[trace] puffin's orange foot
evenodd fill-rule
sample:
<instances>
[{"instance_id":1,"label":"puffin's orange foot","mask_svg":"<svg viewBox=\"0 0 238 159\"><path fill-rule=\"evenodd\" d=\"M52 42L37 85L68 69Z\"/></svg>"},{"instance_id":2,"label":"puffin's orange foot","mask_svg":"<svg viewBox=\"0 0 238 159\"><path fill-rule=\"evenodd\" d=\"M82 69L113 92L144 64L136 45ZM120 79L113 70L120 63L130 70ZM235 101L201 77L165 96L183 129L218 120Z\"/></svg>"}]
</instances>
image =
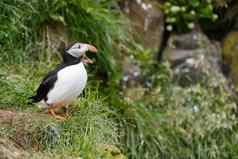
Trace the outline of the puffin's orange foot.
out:
<instances>
[{"instance_id":1,"label":"puffin's orange foot","mask_svg":"<svg viewBox=\"0 0 238 159\"><path fill-rule=\"evenodd\" d=\"M48 111L48 113L56 119L60 121L64 121L65 119L66 118L59 115L57 115L54 111L54 110L49 108Z\"/></svg>"},{"instance_id":2,"label":"puffin's orange foot","mask_svg":"<svg viewBox=\"0 0 238 159\"><path fill-rule=\"evenodd\" d=\"M63 120L64 122L66 118L62 116L58 115L55 115L54 118L58 120L63 122Z\"/></svg>"}]
</instances>

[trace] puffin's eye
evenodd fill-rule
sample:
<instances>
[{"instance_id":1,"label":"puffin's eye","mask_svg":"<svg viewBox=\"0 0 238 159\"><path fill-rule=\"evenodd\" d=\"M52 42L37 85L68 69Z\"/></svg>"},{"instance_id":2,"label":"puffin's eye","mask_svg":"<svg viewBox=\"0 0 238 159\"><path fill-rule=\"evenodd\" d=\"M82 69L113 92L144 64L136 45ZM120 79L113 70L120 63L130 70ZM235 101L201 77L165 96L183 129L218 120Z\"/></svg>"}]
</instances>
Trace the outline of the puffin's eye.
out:
<instances>
[{"instance_id":1,"label":"puffin's eye","mask_svg":"<svg viewBox=\"0 0 238 159\"><path fill-rule=\"evenodd\" d=\"M79 50L81 47L79 44L78 46Z\"/></svg>"}]
</instances>

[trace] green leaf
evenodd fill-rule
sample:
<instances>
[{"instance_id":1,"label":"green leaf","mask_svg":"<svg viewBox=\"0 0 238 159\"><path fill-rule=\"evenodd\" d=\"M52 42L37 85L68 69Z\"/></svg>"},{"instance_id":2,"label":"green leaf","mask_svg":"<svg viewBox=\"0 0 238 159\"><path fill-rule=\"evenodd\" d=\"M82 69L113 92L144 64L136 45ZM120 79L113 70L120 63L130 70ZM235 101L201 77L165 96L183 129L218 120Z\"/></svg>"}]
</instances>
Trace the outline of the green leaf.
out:
<instances>
[{"instance_id":1,"label":"green leaf","mask_svg":"<svg viewBox=\"0 0 238 159\"><path fill-rule=\"evenodd\" d=\"M208 6L204 8L201 8L200 10L199 17L202 18L211 18L213 14L213 12Z\"/></svg>"},{"instance_id":2,"label":"green leaf","mask_svg":"<svg viewBox=\"0 0 238 159\"><path fill-rule=\"evenodd\" d=\"M190 2L193 7L198 7L200 5L200 1L198 0L191 0Z\"/></svg>"},{"instance_id":3,"label":"green leaf","mask_svg":"<svg viewBox=\"0 0 238 159\"><path fill-rule=\"evenodd\" d=\"M65 18L63 16L55 15L50 15L50 18L55 21L58 22L62 23L62 24L66 25Z\"/></svg>"}]
</instances>

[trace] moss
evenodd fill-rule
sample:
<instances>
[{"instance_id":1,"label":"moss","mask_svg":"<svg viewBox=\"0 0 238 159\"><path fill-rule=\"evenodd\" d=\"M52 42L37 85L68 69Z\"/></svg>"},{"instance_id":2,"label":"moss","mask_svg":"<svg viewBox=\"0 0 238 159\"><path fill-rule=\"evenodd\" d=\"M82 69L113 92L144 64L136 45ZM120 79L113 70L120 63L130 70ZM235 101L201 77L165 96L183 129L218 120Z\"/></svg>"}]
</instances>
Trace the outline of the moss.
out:
<instances>
[{"instance_id":1,"label":"moss","mask_svg":"<svg viewBox=\"0 0 238 159\"><path fill-rule=\"evenodd\" d=\"M237 51L238 47L237 49L238 36L238 32L230 32L226 37L224 40L223 45L223 54L224 62L229 63L227 64L232 64L232 59L233 59L235 55L235 51Z\"/></svg>"},{"instance_id":2,"label":"moss","mask_svg":"<svg viewBox=\"0 0 238 159\"><path fill-rule=\"evenodd\" d=\"M99 153L101 153L103 157L104 157L108 159L127 159L127 157L123 155L121 151L116 146L112 145L107 145L103 144L105 145L99 145L98 148Z\"/></svg>"},{"instance_id":3,"label":"moss","mask_svg":"<svg viewBox=\"0 0 238 159\"><path fill-rule=\"evenodd\" d=\"M238 89L238 82L237 84L238 78L238 53L237 55L238 49L238 32L232 32L228 34L224 40L223 47L223 62L229 66L230 68L230 76L235 85L237 91Z\"/></svg>"}]
</instances>

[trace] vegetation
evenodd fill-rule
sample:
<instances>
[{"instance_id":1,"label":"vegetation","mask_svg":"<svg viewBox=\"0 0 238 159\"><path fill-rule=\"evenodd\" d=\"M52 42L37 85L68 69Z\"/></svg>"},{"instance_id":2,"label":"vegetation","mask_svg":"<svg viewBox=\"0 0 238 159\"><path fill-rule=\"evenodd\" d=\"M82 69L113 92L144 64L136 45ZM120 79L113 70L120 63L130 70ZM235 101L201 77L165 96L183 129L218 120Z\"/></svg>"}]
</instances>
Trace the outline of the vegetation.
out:
<instances>
[{"instance_id":1,"label":"vegetation","mask_svg":"<svg viewBox=\"0 0 238 159\"><path fill-rule=\"evenodd\" d=\"M211 20L214 21L218 19L218 15L214 13L213 9L214 9L213 5L212 0L169 0L163 5L163 9L166 16L166 21L167 25L166 29L169 31L173 31L184 32L191 30L195 27L195 23L197 23L197 21L207 21Z\"/></svg>"},{"instance_id":2,"label":"vegetation","mask_svg":"<svg viewBox=\"0 0 238 159\"><path fill-rule=\"evenodd\" d=\"M27 105L27 99L33 92L35 88L40 81L43 74L47 72L48 68L44 68L40 63L33 65L26 65L22 64L5 69L5 74L1 74L1 90L3 93L0 98L0 104L2 109L10 108L20 110L26 113L33 112L33 115L27 118L34 118L29 121L23 117L18 118L12 127L12 125L3 126L0 132L0 136L4 137L8 136L10 138L19 138L18 133L22 131L22 137L25 141L25 148L30 148L31 146L36 147L47 154L59 156L76 156L86 158L97 158L101 156L106 155L106 151L97 152L105 146L103 145L116 145L118 142L117 125L110 116L113 110L109 110L108 106L104 100L105 97L101 97L99 94L98 88L89 84L87 89L83 98L73 104L70 110L70 117L63 123L52 120L45 116L41 121L38 117L39 110L31 105ZM30 70L33 70L30 74ZM15 70L16 68L20 69Z\"/></svg>"},{"instance_id":3,"label":"vegetation","mask_svg":"<svg viewBox=\"0 0 238 159\"><path fill-rule=\"evenodd\" d=\"M13 1L4 0L0 2L1 12L0 21L2 22L0 25L0 38L1 58L0 60L11 64L14 63L21 63L29 61L34 57L42 56L42 52L46 51L43 45L42 28L45 24L49 24L53 22L58 22L65 26L74 41L81 41L91 43L97 46L100 53L98 57L100 70L102 70L109 75L114 75L115 71L112 63L112 56L118 55L116 42L120 41L122 45L126 38L126 34L121 27L120 23L122 23L120 13L114 9L107 9L114 7L115 3L114 1L100 1L96 2L92 0L62 0L54 0L50 1L44 0L43 1L39 0L34 1L28 0L24 1L20 0L11 0Z\"/></svg>"},{"instance_id":4,"label":"vegetation","mask_svg":"<svg viewBox=\"0 0 238 159\"><path fill-rule=\"evenodd\" d=\"M12 125L1 125L0 132L0 138L17 139L17 134L22 131L21 137L25 141L24 149L29 153L34 152L35 158L74 158L93 159L97 158L114 159L132 158L133 159L182 158L201 159L228 159L238 156L238 141L237 136L238 128L236 116L236 103L223 87L222 80L218 87L199 84L185 88L180 87L172 79L169 64L159 64L153 60L151 52L142 48L139 44L128 43L126 25L123 21L124 17L118 12L116 2L112 0L55 0L49 1L29 0L4 0L0 2L1 21L0 28L0 60L2 64L0 68L0 108L20 111L28 114L32 114L30 122L25 118L21 118ZM83 96L70 106L70 116L62 123L46 117L42 120L37 118L37 114L45 114L36 107L28 104L27 99L34 91L45 73L54 67L58 61L57 56L47 60L50 53L43 45L41 34L42 26L48 24L53 21L59 22L66 27L72 41L85 41L96 45L99 50L99 56L97 60L99 67L94 70L93 66L89 66L89 82ZM110 82L116 77L115 70L120 70L115 60L120 56L119 51L123 45L126 49L128 54L132 55L141 69L144 83L137 87L121 90L117 80ZM106 73L109 83L103 82L95 78L98 72ZM186 14L195 8L195 3L201 2L196 0L186 4ZM209 13L194 11L200 17L207 13L205 17L211 19L213 15L212 9L207 9ZM184 24L176 21L175 26L181 27L194 20L187 19ZM199 3L200 10L206 10L209 2ZM132 98L126 95L125 91L132 91L138 98ZM167 14L172 17L177 16L183 17L184 14ZM171 0L171 4L178 5Z\"/></svg>"}]
</instances>

